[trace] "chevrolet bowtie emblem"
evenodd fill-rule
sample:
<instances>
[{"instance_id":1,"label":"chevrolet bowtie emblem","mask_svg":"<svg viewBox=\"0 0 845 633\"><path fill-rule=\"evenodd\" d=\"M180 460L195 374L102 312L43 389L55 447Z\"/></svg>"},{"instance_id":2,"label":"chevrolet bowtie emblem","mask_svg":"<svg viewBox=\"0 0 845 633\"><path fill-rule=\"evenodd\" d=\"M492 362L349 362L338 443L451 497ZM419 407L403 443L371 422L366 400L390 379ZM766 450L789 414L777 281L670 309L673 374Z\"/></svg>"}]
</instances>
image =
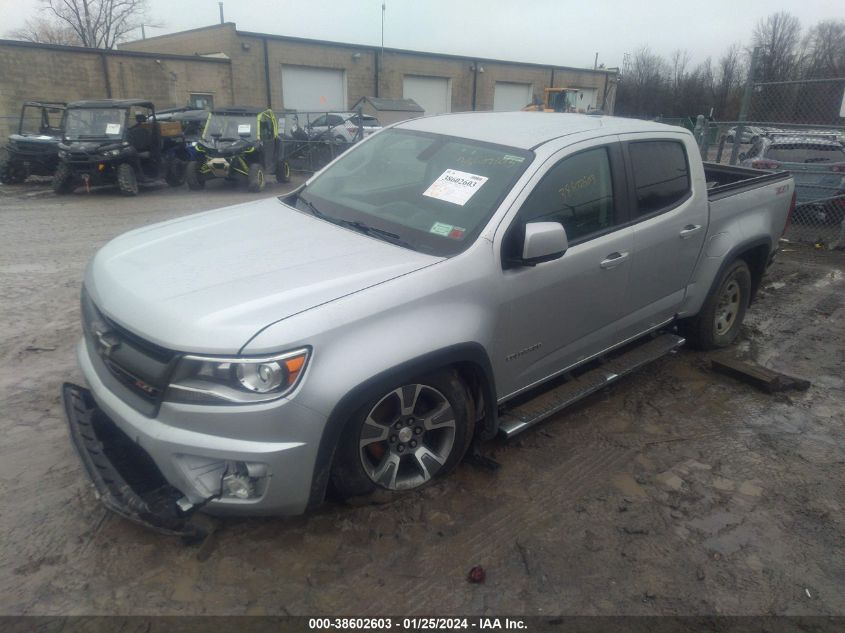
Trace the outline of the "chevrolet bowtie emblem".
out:
<instances>
[{"instance_id":1,"label":"chevrolet bowtie emblem","mask_svg":"<svg viewBox=\"0 0 845 633\"><path fill-rule=\"evenodd\" d=\"M110 357L111 353L120 346L120 341L116 335L112 332L98 329L94 329L93 334L95 338L97 346L101 354L106 358Z\"/></svg>"}]
</instances>

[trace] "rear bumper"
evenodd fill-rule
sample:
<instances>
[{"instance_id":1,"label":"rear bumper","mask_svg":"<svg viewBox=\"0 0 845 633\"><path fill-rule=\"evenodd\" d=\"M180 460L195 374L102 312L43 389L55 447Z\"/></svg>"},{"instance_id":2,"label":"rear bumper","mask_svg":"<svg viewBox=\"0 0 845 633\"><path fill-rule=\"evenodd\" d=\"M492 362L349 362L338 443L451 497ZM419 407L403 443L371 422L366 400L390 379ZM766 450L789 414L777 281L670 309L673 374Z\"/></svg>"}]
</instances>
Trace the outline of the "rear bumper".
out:
<instances>
[{"instance_id":1,"label":"rear bumper","mask_svg":"<svg viewBox=\"0 0 845 633\"><path fill-rule=\"evenodd\" d=\"M110 510L121 516L144 526L166 534L195 537L204 535L204 530L191 522L189 516L179 511L176 501L183 495L167 483L149 456L129 439L97 406L88 390L65 382L62 388L62 397L72 442L101 502ZM119 465L115 465L109 456L123 455Z\"/></svg>"}]
</instances>

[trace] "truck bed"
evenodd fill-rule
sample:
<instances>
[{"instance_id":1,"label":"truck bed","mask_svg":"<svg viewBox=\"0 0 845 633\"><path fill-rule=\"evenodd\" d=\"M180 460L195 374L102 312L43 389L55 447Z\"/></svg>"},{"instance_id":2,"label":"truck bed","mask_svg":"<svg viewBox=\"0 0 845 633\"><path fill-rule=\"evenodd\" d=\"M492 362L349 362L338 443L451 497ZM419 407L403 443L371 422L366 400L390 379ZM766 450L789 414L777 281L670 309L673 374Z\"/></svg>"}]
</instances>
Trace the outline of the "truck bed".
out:
<instances>
[{"instance_id":1,"label":"truck bed","mask_svg":"<svg viewBox=\"0 0 845 633\"><path fill-rule=\"evenodd\" d=\"M782 180L787 180L792 176L787 172L771 172L744 167L705 162L704 166L705 176L707 183L708 197L710 202Z\"/></svg>"}]
</instances>

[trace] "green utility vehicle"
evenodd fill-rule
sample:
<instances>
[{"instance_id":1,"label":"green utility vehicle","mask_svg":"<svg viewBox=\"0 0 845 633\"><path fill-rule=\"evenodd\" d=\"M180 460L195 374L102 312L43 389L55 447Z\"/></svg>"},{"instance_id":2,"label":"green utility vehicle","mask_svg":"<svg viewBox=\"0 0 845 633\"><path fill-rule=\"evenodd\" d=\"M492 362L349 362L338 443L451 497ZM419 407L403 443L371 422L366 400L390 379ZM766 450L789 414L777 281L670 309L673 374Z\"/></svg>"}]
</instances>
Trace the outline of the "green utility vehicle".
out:
<instances>
[{"instance_id":1,"label":"green utility vehicle","mask_svg":"<svg viewBox=\"0 0 845 633\"><path fill-rule=\"evenodd\" d=\"M272 110L246 107L234 107L213 111L209 117L201 138L196 144L197 158L187 163L186 178L189 188L194 190L203 188L208 180L219 178L247 183L249 190L255 192L263 191L267 174L274 174L280 183L285 179L285 166L282 160L281 143L279 136L278 122Z\"/></svg>"}]
</instances>

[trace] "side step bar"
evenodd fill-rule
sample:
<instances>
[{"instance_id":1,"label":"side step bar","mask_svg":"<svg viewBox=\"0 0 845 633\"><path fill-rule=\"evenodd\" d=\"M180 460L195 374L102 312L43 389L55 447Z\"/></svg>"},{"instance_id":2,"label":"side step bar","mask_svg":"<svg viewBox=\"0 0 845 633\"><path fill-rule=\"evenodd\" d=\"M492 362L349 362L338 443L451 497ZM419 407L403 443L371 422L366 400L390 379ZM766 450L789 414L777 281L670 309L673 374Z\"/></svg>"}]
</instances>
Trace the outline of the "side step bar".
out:
<instances>
[{"instance_id":1,"label":"side step bar","mask_svg":"<svg viewBox=\"0 0 845 633\"><path fill-rule=\"evenodd\" d=\"M681 347L685 342L684 338L671 334L662 334L619 355L612 358L604 364L558 386L541 393L532 399L506 410L500 416L499 431L505 438L510 438L552 415L605 387L618 379L651 362Z\"/></svg>"}]
</instances>

